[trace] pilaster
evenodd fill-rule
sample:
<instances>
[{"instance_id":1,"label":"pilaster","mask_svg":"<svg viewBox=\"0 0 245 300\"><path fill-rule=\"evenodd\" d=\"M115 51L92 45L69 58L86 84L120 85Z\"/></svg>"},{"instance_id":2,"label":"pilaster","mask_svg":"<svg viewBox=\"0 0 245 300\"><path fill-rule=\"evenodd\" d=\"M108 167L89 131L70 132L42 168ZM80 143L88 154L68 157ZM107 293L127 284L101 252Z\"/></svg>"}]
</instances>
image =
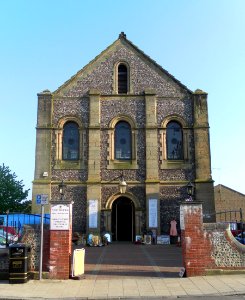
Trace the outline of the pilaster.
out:
<instances>
[{"instance_id":1,"label":"pilaster","mask_svg":"<svg viewBox=\"0 0 245 300\"><path fill-rule=\"evenodd\" d=\"M46 90L38 94L38 109L37 116L36 139L35 169L32 197L33 197L32 206L32 211L35 212L40 213L40 207L36 205L35 199L37 194L48 194L50 200L51 190L50 182L51 174L51 152L52 118L52 93L48 90ZM48 210L48 208L45 209Z\"/></svg>"},{"instance_id":2,"label":"pilaster","mask_svg":"<svg viewBox=\"0 0 245 300\"><path fill-rule=\"evenodd\" d=\"M196 180L209 181L211 180L211 163L210 144L209 127L208 118L207 97L207 93L200 90L196 90L194 94L194 133L195 149L196 171Z\"/></svg>"},{"instance_id":3,"label":"pilaster","mask_svg":"<svg viewBox=\"0 0 245 300\"><path fill-rule=\"evenodd\" d=\"M145 90L145 103L146 125L146 181L148 180L152 181L153 180L157 180L159 179L158 170L159 169L158 164L158 140L157 129L156 106L156 93L152 90L149 89Z\"/></svg>"},{"instance_id":4,"label":"pilaster","mask_svg":"<svg viewBox=\"0 0 245 300\"><path fill-rule=\"evenodd\" d=\"M95 231L100 231L100 213L101 187L100 183L101 179L100 172L100 139L101 141L100 134L100 93L96 90L91 90L89 93L89 120L88 153L88 170L87 193L87 228L88 232ZM98 200L97 224L97 228L89 229L89 200Z\"/></svg>"}]
</instances>

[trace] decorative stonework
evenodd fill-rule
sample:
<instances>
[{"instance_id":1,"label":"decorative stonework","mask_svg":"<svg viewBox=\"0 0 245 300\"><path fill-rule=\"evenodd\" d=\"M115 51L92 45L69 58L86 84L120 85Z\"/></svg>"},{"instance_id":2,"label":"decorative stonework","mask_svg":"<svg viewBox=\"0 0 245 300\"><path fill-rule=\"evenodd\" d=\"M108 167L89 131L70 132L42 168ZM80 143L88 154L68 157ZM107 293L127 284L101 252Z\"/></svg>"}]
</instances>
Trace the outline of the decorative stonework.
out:
<instances>
[{"instance_id":1,"label":"decorative stonework","mask_svg":"<svg viewBox=\"0 0 245 300\"><path fill-rule=\"evenodd\" d=\"M137 127L137 128L144 127L145 125L145 106L144 99L135 98L131 97L126 97L123 99L118 98L112 99L106 99L103 97L101 101L101 127L104 128L109 128L109 124L112 119L121 115L125 115L130 117L135 123Z\"/></svg>"},{"instance_id":2,"label":"decorative stonework","mask_svg":"<svg viewBox=\"0 0 245 300\"><path fill-rule=\"evenodd\" d=\"M157 117L158 126L161 126L162 120L168 116L170 116L175 115L183 118L191 128L193 121L193 113L192 115L193 108L192 101L190 101L190 97L186 97L184 98L179 98L175 99L171 98L158 98L157 105L158 114Z\"/></svg>"},{"instance_id":3,"label":"decorative stonework","mask_svg":"<svg viewBox=\"0 0 245 300\"><path fill-rule=\"evenodd\" d=\"M65 116L77 117L77 118L81 120L81 121L84 127L88 124L89 108L88 98L77 99L77 98L72 99L68 99L64 98L65 99L55 99L53 102L53 108L54 112L53 117L53 125L56 126L58 125L58 121Z\"/></svg>"},{"instance_id":4,"label":"decorative stonework","mask_svg":"<svg viewBox=\"0 0 245 300\"><path fill-rule=\"evenodd\" d=\"M155 89L158 96L173 97L180 97L184 95L173 81L171 82L166 75L162 76L159 73L154 67L138 56L131 50L127 47L121 45L118 50L114 51L107 59L100 62L101 63L96 62L96 65L90 74L88 69L83 73L78 75L76 83L71 87L67 87L64 96L69 97L80 97L86 94L90 89L95 89L99 90L101 94L108 95L113 94L113 72L115 63L125 60L130 66L131 73L130 74L130 83L132 92L137 95L143 94L145 89L150 87Z\"/></svg>"},{"instance_id":5,"label":"decorative stonework","mask_svg":"<svg viewBox=\"0 0 245 300\"><path fill-rule=\"evenodd\" d=\"M224 223L213 223L209 224L204 224L204 234L210 241L212 245L212 249L211 256L215 261L215 265L219 268L226 268L245 267L245 246L238 243L232 235L228 228L228 225ZM244 248L243 250L242 252L242 248ZM240 247L237 246L240 245Z\"/></svg>"}]
</instances>

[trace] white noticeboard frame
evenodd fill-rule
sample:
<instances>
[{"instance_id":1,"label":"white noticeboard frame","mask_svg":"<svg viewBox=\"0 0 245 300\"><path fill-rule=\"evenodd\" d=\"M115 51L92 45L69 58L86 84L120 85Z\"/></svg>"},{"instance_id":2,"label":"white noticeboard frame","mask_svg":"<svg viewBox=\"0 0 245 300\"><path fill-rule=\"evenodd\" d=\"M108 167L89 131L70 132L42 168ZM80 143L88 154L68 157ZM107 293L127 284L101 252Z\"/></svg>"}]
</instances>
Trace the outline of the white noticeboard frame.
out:
<instances>
[{"instance_id":1,"label":"white noticeboard frame","mask_svg":"<svg viewBox=\"0 0 245 300\"><path fill-rule=\"evenodd\" d=\"M184 211L183 206L180 206L180 228L181 230L185 230L185 226L184 215Z\"/></svg>"},{"instance_id":2,"label":"white noticeboard frame","mask_svg":"<svg viewBox=\"0 0 245 300\"><path fill-rule=\"evenodd\" d=\"M51 205L51 212L50 217L51 215L50 226L50 230L69 230L70 228L70 205L68 204L58 204L56 205Z\"/></svg>"},{"instance_id":3,"label":"white noticeboard frame","mask_svg":"<svg viewBox=\"0 0 245 300\"><path fill-rule=\"evenodd\" d=\"M98 200L89 200L89 228L97 228L98 224Z\"/></svg>"},{"instance_id":4,"label":"white noticeboard frame","mask_svg":"<svg viewBox=\"0 0 245 300\"><path fill-rule=\"evenodd\" d=\"M149 199L149 228L157 228L158 226L158 210L157 208L158 204L158 200L156 199Z\"/></svg>"}]
</instances>

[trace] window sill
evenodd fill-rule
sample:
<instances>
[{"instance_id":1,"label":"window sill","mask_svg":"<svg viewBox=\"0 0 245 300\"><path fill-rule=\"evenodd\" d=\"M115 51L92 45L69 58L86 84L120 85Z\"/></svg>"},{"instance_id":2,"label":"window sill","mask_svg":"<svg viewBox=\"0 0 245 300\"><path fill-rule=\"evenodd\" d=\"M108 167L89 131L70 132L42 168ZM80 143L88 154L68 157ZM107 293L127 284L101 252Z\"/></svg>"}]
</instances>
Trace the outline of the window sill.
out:
<instances>
[{"instance_id":1,"label":"window sill","mask_svg":"<svg viewBox=\"0 0 245 300\"><path fill-rule=\"evenodd\" d=\"M163 169L190 169L192 167L190 161L188 160L166 160L162 161L160 168Z\"/></svg>"},{"instance_id":2,"label":"window sill","mask_svg":"<svg viewBox=\"0 0 245 300\"><path fill-rule=\"evenodd\" d=\"M108 165L107 168L108 169L138 169L137 161L135 160L110 160Z\"/></svg>"},{"instance_id":3,"label":"window sill","mask_svg":"<svg viewBox=\"0 0 245 300\"><path fill-rule=\"evenodd\" d=\"M56 161L54 168L56 170L64 170L62 169L66 170L67 168L67 170L76 169L74 170L79 169L84 169L84 165L82 161L80 160L71 161L67 160L63 160L59 161Z\"/></svg>"}]
</instances>

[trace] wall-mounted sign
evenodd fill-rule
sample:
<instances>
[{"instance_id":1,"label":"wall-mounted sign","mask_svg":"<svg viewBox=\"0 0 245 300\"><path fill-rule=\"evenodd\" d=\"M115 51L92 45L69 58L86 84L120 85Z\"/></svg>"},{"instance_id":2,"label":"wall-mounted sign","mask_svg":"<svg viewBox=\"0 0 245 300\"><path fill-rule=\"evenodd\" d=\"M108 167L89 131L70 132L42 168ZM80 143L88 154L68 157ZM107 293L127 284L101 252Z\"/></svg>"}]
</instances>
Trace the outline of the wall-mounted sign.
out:
<instances>
[{"instance_id":1,"label":"wall-mounted sign","mask_svg":"<svg viewBox=\"0 0 245 300\"><path fill-rule=\"evenodd\" d=\"M184 215L184 211L183 206L180 206L180 228L181 230L185 230Z\"/></svg>"},{"instance_id":2,"label":"wall-mounted sign","mask_svg":"<svg viewBox=\"0 0 245 300\"><path fill-rule=\"evenodd\" d=\"M50 225L50 230L69 230L70 226L70 205L68 204L58 204L56 205L51 205L51 213L50 218L51 216Z\"/></svg>"},{"instance_id":3,"label":"wall-mounted sign","mask_svg":"<svg viewBox=\"0 0 245 300\"><path fill-rule=\"evenodd\" d=\"M149 228L157 228L158 226L158 222L157 215L158 217L157 206L157 199L149 199Z\"/></svg>"},{"instance_id":4,"label":"wall-mounted sign","mask_svg":"<svg viewBox=\"0 0 245 300\"><path fill-rule=\"evenodd\" d=\"M40 194L36 195L36 204L39 205L47 205L48 203L48 195L46 194Z\"/></svg>"},{"instance_id":5,"label":"wall-mounted sign","mask_svg":"<svg viewBox=\"0 0 245 300\"><path fill-rule=\"evenodd\" d=\"M89 228L97 228L98 224L98 200L89 200Z\"/></svg>"}]
</instances>

